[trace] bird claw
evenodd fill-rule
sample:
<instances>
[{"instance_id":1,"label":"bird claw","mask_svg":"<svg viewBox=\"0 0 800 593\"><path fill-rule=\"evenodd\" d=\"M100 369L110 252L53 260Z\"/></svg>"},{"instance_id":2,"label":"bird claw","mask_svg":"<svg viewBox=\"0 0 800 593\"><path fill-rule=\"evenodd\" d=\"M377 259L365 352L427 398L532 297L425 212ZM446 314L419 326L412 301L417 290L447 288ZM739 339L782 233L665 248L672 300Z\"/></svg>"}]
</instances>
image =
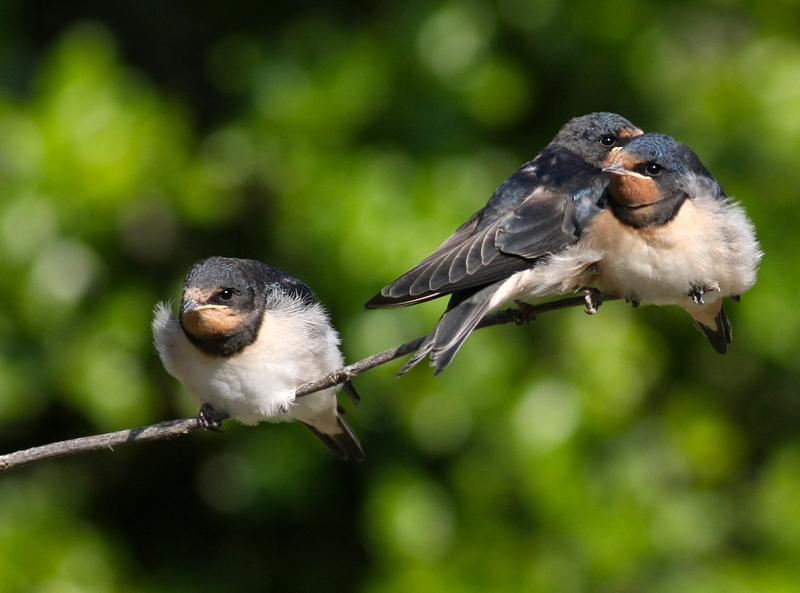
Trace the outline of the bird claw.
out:
<instances>
[{"instance_id":1,"label":"bird claw","mask_svg":"<svg viewBox=\"0 0 800 593\"><path fill-rule=\"evenodd\" d=\"M228 417L226 413L217 410L205 402L201 407L197 417L199 426L205 430L218 433L225 432L221 430L222 421Z\"/></svg>"},{"instance_id":2,"label":"bird claw","mask_svg":"<svg viewBox=\"0 0 800 593\"><path fill-rule=\"evenodd\" d=\"M537 316L535 313L535 307L521 300L516 300L514 301L518 308L518 315L516 316L515 323L521 326L537 320Z\"/></svg>"},{"instance_id":3,"label":"bird claw","mask_svg":"<svg viewBox=\"0 0 800 593\"><path fill-rule=\"evenodd\" d=\"M595 301L593 297L601 292L597 289L591 288L583 289L585 305L585 312L590 315L596 314L603 301Z\"/></svg>"},{"instance_id":4,"label":"bird claw","mask_svg":"<svg viewBox=\"0 0 800 593\"><path fill-rule=\"evenodd\" d=\"M719 283L715 283L709 286L703 286L693 285L692 288L688 294L692 299L694 304L698 304L702 305L705 304L703 299L703 295L708 292L713 291L720 291Z\"/></svg>"}]
</instances>

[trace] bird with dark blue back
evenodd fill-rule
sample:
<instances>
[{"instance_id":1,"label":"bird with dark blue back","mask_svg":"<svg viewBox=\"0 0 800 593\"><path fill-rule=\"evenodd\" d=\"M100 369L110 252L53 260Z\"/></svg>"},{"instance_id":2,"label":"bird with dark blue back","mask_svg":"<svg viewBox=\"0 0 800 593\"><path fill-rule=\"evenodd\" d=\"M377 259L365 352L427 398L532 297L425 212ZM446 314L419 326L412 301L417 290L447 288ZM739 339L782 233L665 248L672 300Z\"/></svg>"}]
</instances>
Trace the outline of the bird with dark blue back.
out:
<instances>
[{"instance_id":1,"label":"bird with dark blue back","mask_svg":"<svg viewBox=\"0 0 800 593\"><path fill-rule=\"evenodd\" d=\"M594 113L569 121L557 134L550 144L497 188L485 207L475 214L433 253L387 286L366 304L367 309L404 307L451 294L446 311L419 349L398 374L403 374L428 355L437 375L441 373L485 314L507 302L541 298L571 292L588 286L587 271L603 254L580 246L585 225L602 210L599 203L612 177L602 169L612 162L618 151L643 131L622 117L612 113Z\"/></svg>"},{"instance_id":2,"label":"bird with dark blue back","mask_svg":"<svg viewBox=\"0 0 800 593\"><path fill-rule=\"evenodd\" d=\"M726 296L735 301L755 283L757 268L762 255L753 226L741 206L729 198L690 148L663 134L646 134L616 113L596 113L571 120L538 156L522 167L496 190L489 202L428 257L386 287L366 304L366 309L403 307L451 294L446 312L399 374L403 374L428 355L437 375L444 369L485 314L509 301L524 307L524 301L584 290L591 306L591 291L597 289L635 304L677 304L686 310L717 352L725 353L732 337L731 324L721 303Z\"/></svg>"}]
</instances>

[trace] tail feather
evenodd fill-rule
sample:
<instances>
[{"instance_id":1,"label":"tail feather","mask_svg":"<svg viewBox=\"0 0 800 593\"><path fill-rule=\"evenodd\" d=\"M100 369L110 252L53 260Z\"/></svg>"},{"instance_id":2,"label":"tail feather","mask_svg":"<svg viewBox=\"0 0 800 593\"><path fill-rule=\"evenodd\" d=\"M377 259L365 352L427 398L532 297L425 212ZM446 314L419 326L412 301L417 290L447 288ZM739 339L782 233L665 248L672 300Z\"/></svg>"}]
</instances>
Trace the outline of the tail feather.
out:
<instances>
[{"instance_id":1,"label":"tail feather","mask_svg":"<svg viewBox=\"0 0 800 593\"><path fill-rule=\"evenodd\" d=\"M343 383L342 386L343 391L349 396L356 406L360 405L361 400L360 396L357 392L351 380L348 380Z\"/></svg>"},{"instance_id":2,"label":"tail feather","mask_svg":"<svg viewBox=\"0 0 800 593\"><path fill-rule=\"evenodd\" d=\"M399 377L412 368L430 353L431 366L435 367L434 376L438 376L450 363L462 345L484 316L492 307L492 298L500 287L497 283L467 295L456 293L452 297L447 310L412 358L404 366L396 376Z\"/></svg>"},{"instance_id":3,"label":"tail feather","mask_svg":"<svg viewBox=\"0 0 800 593\"><path fill-rule=\"evenodd\" d=\"M359 440L356 434L343 418L340 412L337 411L337 424L340 431L335 433L324 433L311 424L303 423L333 454L343 460L352 459L358 461L364 461L364 453Z\"/></svg>"},{"instance_id":4,"label":"tail feather","mask_svg":"<svg viewBox=\"0 0 800 593\"><path fill-rule=\"evenodd\" d=\"M395 376L396 379L400 377L410 370L429 354L434 345L435 336L437 324L433 331L429 334L415 353L406 363Z\"/></svg>"},{"instance_id":5,"label":"tail feather","mask_svg":"<svg viewBox=\"0 0 800 593\"><path fill-rule=\"evenodd\" d=\"M728 345L732 340L732 327L723 306L715 317L713 326L694 320L695 327L705 335L714 349L721 354L726 354Z\"/></svg>"}]
</instances>

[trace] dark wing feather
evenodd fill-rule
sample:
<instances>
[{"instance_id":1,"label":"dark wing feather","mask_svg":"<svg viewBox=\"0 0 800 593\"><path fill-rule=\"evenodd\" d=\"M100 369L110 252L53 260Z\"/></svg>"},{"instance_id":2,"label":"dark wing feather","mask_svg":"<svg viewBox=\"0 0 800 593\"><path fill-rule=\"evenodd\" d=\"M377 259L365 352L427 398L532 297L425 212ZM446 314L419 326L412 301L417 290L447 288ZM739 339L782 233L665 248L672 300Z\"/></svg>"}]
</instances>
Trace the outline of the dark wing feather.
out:
<instances>
[{"instance_id":1,"label":"dark wing feather","mask_svg":"<svg viewBox=\"0 0 800 593\"><path fill-rule=\"evenodd\" d=\"M516 272L530 268L538 257L557 251L576 242L585 221L599 211L597 204L607 184L607 176L572 152L559 147L548 147L535 159L518 170L497 189L485 207L466 222L432 254L386 287L366 304L366 309L400 307L422 302L462 290L484 286L509 277Z\"/></svg>"},{"instance_id":2,"label":"dark wing feather","mask_svg":"<svg viewBox=\"0 0 800 593\"><path fill-rule=\"evenodd\" d=\"M461 290L493 283L531 266L531 260L575 242L577 238L574 232L563 232L565 217L571 217L574 209L571 198L558 193L536 188L521 206L487 225L463 226L438 249L412 269L393 282L367 303L366 308L398 307L426 301Z\"/></svg>"},{"instance_id":3,"label":"dark wing feather","mask_svg":"<svg viewBox=\"0 0 800 593\"><path fill-rule=\"evenodd\" d=\"M568 221L573 221L575 205L572 199L561 194L547 191L539 191L504 219L499 226L495 242L496 248L506 254L527 258L536 258L546 253L555 251L577 241L576 229L569 226Z\"/></svg>"}]
</instances>

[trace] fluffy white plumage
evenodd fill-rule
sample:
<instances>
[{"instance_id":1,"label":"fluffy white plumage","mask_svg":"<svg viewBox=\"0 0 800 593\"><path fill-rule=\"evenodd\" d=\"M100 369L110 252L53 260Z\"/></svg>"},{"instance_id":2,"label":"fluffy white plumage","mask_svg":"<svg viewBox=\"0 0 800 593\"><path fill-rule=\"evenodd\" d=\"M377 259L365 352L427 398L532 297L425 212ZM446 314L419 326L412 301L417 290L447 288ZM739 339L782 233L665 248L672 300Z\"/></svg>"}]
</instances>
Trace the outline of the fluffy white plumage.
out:
<instances>
[{"instance_id":1,"label":"fluffy white plumage","mask_svg":"<svg viewBox=\"0 0 800 593\"><path fill-rule=\"evenodd\" d=\"M602 257L603 251L577 244L567 247L561 251L542 258L541 262L534 267L514 274L505 281L492 296L488 309L495 309L507 302L519 300L531 300L574 292L590 284L593 278L594 266Z\"/></svg>"}]
</instances>

